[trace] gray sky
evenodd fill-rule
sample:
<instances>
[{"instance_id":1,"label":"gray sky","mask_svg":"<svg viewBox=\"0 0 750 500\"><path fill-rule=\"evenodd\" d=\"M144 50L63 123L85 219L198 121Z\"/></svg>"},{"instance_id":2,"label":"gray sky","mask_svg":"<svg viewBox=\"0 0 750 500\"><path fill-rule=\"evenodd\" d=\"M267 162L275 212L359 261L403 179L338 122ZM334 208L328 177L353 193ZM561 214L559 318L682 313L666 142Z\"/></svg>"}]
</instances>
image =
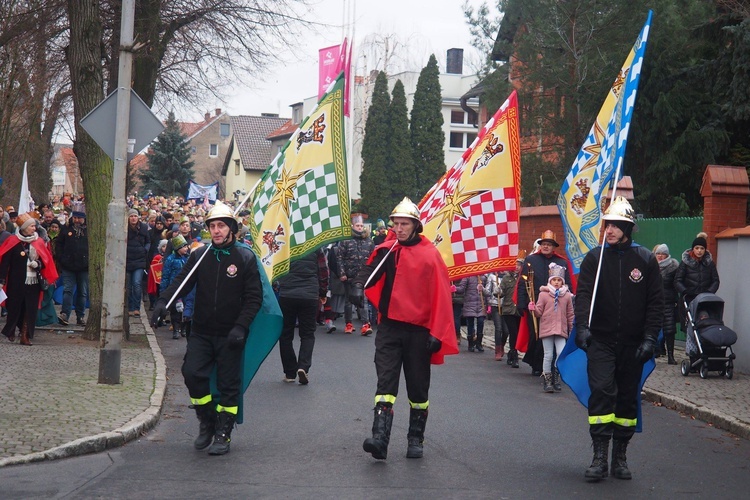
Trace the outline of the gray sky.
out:
<instances>
[{"instance_id":1,"label":"gray sky","mask_svg":"<svg viewBox=\"0 0 750 500\"><path fill-rule=\"evenodd\" d=\"M344 8L351 9L355 17L354 50L358 74L364 74L372 69L383 69L382 46L386 37L390 46L396 45L387 72L394 73L405 70L419 71L426 64L430 54L435 53L442 73L445 68L446 50L455 47L464 49L464 74L474 73L481 57L469 44L470 34L462 12L463 0L358 0L355 6L353 0L318 0L309 20L336 26L314 36L310 36L294 55L285 53L282 61L268 69L265 81L253 82L254 88L242 87L224 104L216 104L233 115L258 115L263 112L278 113L283 117L291 116L289 105L317 94L318 62L318 49L340 43L344 35L341 27L344 20ZM477 0L468 0L476 8L481 2Z\"/></svg>"}]
</instances>

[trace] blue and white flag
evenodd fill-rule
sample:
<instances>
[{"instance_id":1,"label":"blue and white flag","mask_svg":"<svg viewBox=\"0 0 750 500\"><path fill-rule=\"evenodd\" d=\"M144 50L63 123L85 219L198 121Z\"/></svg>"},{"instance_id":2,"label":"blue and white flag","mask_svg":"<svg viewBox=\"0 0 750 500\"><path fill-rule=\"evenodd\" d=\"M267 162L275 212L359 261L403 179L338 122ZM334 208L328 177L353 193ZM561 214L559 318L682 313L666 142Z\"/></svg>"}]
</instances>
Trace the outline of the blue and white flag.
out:
<instances>
[{"instance_id":1,"label":"blue and white flag","mask_svg":"<svg viewBox=\"0 0 750 500\"><path fill-rule=\"evenodd\" d=\"M599 245L601 209L601 204L611 185L621 177L627 139L653 13L649 11L648 18L609 92L562 186L558 199L558 207L563 223L567 252L573 267L573 273L579 273L581 263L586 253Z\"/></svg>"},{"instance_id":2,"label":"blue and white flag","mask_svg":"<svg viewBox=\"0 0 750 500\"><path fill-rule=\"evenodd\" d=\"M218 194L219 182L208 185L200 185L190 180L186 199L191 200L199 200L202 202L207 199L212 205L217 200Z\"/></svg>"}]
</instances>

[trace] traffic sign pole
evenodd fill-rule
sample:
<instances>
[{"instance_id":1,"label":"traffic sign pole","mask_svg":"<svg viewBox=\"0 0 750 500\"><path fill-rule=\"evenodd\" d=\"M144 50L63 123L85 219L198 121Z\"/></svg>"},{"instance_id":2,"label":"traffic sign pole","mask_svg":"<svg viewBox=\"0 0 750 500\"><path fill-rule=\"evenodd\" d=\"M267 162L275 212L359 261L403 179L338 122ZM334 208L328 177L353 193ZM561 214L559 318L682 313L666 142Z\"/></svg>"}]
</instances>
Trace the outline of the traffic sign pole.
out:
<instances>
[{"instance_id":1,"label":"traffic sign pole","mask_svg":"<svg viewBox=\"0 0 750 500\"><path fill-rule=\"evenodd\" d=\"M114 164L112 188L112 199L108 206L103 290L102 303L99 372L98 383L103 384L120 384L121 348L124 320L124 295L126 269L127 207L125 200L129 136L133 41L134 21L134 0L122 0L121 28L114 154Z\"/></svg>"}]
</instances>

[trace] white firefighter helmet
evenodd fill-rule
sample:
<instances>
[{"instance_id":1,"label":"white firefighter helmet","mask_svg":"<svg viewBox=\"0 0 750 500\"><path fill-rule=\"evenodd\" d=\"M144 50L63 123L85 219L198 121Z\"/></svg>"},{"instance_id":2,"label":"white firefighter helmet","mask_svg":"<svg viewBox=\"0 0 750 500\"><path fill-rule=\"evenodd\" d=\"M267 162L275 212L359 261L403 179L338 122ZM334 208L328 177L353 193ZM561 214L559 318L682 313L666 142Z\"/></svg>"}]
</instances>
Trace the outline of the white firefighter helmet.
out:
<instances>
[{"instance_id":1,"label":"white firefighter helmet","mask_svg":"<svg viewBox=\"0 0 750 500\"><path fill-rule=\"evenodd\" d=\"M420 218L420 214L418 206L407 197L404 197L392 211L389 217L391 221L396 217L402 217L414 219L417 223L415 232L420 234L423 228Z\"/></svg>"},{"instance_id":2,"label":"white firefighter helmet","mask_svg":"<svg viewBox=\"0 0 750 500\"><path fill-rule=\"evenodd\" d=\"M621 221L628 222L635 225L635 214L630 204L624 196L617 196L607 209L602 219L608 221Z\"/></svg>"},{"instance_id":3,"label":"white firefighter helmet","mask_svg":"<svg viewBox=\"0 0 750 500\"><path fill-rule=\"evenodd\" d=\"M204 221L207 227L212 220L223 220L231 229L232 233L236 233L238 228L238 223L234 216L233 210L229 206L218 200L210 210Z\"/></svg>"}]
</instances>

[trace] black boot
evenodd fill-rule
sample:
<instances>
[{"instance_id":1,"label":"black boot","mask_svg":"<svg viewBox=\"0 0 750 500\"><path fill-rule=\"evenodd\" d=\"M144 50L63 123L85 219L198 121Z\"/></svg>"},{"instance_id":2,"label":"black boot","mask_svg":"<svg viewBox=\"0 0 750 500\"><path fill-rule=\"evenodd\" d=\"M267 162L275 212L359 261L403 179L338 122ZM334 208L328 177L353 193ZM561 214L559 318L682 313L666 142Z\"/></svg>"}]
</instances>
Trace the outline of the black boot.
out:
<instances>
[{"instance_id":1,"label":"black boot","mask_svg":"<svg viewBox=\"0 0 750 500\"><path fill-rule=\"evenodd\" d=\"M666 338L666 344L668 359L668 365L678 365L674 357L674 344L675 340L674 336Z\"/></svg>"},{"instance_id":2,"label":"black boot","mask_svg":"<svg viewBox=\"0 0 750 500\"><path fill-rule=\"evenodd\" d=\"M632 475L628 468L626 454L628 441L622 440L613 440L612 457L612 464L611 473L615 478L628 480L632 479Z\"/></svg>"},{"instance_id":3,"label":"black boot","mask_svg":"<svg viewBox=\"0 0 750 500\"><path fill-rule=\"evenodd\" d=\"M593 438L593 445L594 453L592 462L589 468L585 472L585 476L586 480L594 482L606 478L608 471L608 458L609 438Z\"/></svg>"},{"instance_id":4,"label":"black boot","mask_svg":"<svg viewBox=\"0 0 750 500\"><path fill-rule=\"evenodd\" d=\"M216 412L213 404L209 403L202 405L195 405L194 408L200 424L199 429L199 433L194 442L194 446L196 450L203 450L211 444L215 432L216 422Z\"/></svg>"},{"instance_id":5,"label":"black boot","mask_svg":"<svg viewBox=\"0 0 750 500\"><path fill-rule=\"evenodd\" d=\"M237 417L233 414L224 411L218 413L217 419L216 430L214 436L213 442L208 450L209 455L222 455L227 454L230 450L231 433L233 429L236 418Z\"/></svg>"},{"instance_id":6,"label":"black boot","mask_svg":"<svg viewBox=\"0 0 750 500\"><path fill-rule=\"evenodd\" d=\"M482 341L483 341L483 334L477 334L476 336L475 347L477 352L484 352L484 349Z\"/></svg>"},{"instance_id":7,"label":"black boot","mask_svg":"<svg viewBox=\"0 0 750 500\"><path fill-rule=\"evenodd\" d=\"M383 403L377 403L374 409L374 418L372 430L372 438L367 438L363 444L363 449L377 459L382 460L387 459L387 451L393 418L393 411L392 407Z\"/></svg>"},{"instance_id":8,"label":"black boot","mask_svg":"<svg viewBox=\"0 0 750 500\"><path fill-rule=\"evenodd\" d=\"M519 364L518 357L519 359L518 352L515 348L512 351L512 359L511 366L514 368L519 368Z\"/></svg>"},{"instance_id":9,"label":"black boot","mask_svg":"<svg viewBox=\"0 0 750 500\"><path fill-rule=\"evenodd\" d=\"M181 332L182 324L178 322L174 322L173 339L180 339L181 337Z\"/></svg>"},{"instance_id":10,"label":"black boot","mask_svg":"<svg viewBox=\"0 0 750 500\"><path fill-rule=\"evenodd\" d=\"M475 351L474 342L474 336L468 336L467 334L468 348L468 352L473 352Z\"/></svg>"},{"instance_id":11,"label":"black boot","mask_svg":"<svg viewBox=\"0 0 750 500\"><path fill-rule=\"evenodd\" d=\"M410 414L409 427L407 437L408 441L407 458L422 458L423 454L424 431L428 414L428 409L418 409L410 408Z\"/></svg>"},{"instance_id":12,"label":"black boot","mask_svg":"<svg viewBox=\"0 0 750 500\"><path fill-rule=\"evenodd\" d=\"M562 386L561 387L561 382L559 370L556 369L558 368L553 368L552 371L552 382L553 388L555 392L561 392Z\"/></svg>"}]
</instances>

